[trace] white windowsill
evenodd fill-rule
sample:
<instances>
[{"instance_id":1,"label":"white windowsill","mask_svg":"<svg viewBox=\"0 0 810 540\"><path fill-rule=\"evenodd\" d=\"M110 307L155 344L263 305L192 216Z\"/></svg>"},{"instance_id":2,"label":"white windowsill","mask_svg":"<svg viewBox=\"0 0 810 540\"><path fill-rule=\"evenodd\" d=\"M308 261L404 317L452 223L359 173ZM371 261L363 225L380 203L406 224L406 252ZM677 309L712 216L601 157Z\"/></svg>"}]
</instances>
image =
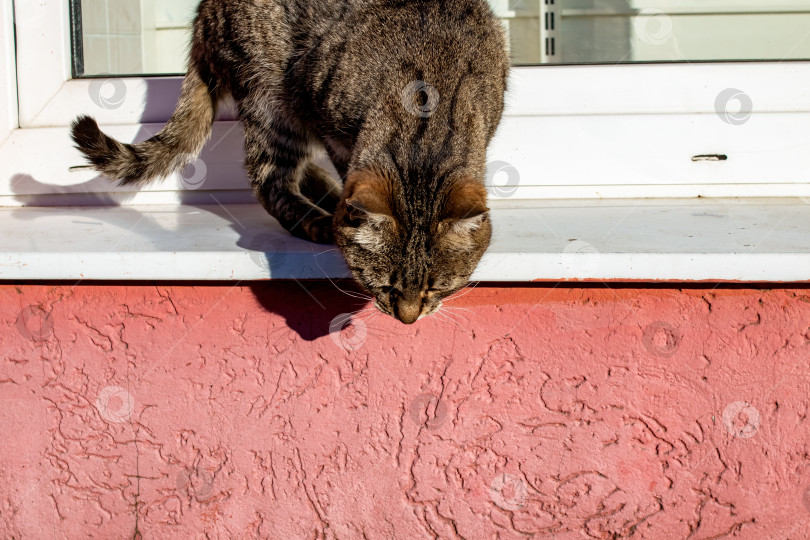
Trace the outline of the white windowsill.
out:
<instances>
[{"instance_id":1,"label":"white windowsill","mask_svg":"<svg viewBox=\"0 0 810 540\"><path fill-rule=\"evenodd\" d=\"M567 280L777 282L810 282L810 206L799 199L626 199L581 201L492 201L496 233L491 247L473 278L477 281L518 282ZM314 245L291 237L255 203L238 205L41 208L0 208L0 280L242 280L342 278L350 276L338 252L331 246Z\"/></svg>"}]
</instances>

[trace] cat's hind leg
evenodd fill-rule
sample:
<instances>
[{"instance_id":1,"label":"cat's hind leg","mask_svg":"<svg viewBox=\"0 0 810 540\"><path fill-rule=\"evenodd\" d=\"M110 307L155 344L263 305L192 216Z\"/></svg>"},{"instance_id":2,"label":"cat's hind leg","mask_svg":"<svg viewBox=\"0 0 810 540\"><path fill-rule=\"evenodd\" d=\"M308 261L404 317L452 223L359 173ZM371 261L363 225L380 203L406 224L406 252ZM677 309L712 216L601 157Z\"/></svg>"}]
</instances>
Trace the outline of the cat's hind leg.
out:
<instances>
[{"instance_id":1,"label":"cat's hind leg","mask_svg":"<svg viewBox=\"0 0 810 540\"><path fill-rule=\"evenodd\" d=\"M303 129L297 129L293 123L270 122L255 118L248 114L241 114L245 130L245 167L250 177L254 194L270 215L276 218L285 229L296 236L316 243L333 243L332 214L310 200L302 191L302 184L313 185L310 158L311 139Z\"/></svg>"}]
</instances>

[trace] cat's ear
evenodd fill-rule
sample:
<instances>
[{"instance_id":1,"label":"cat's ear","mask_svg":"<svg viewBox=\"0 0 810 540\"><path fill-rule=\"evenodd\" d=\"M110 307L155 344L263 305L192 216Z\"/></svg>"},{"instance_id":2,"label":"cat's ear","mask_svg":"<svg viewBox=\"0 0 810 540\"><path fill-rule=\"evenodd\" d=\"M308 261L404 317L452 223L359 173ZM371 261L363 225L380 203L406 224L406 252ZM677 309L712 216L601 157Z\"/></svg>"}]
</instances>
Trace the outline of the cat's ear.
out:
<instances>
[{"instance_id":1,"label":"cat's ear","mask_svg":"<svg viewBox=\"0 0 810 540\"><path fill-rule=\"evenodd\" d=\"M487 206L487 193L485 187L479 182L472 180L461 180L454 183L449 190L445 199L442 216L442 222L450 226L453 232L462 235L472 233L480 228L489 219L489 210Z\"/></svg>"},{"instance_id":2,"label":"cat's ear","mask_svg":"<svg viewBox=\"0 0 810 540\"><path fill-rule=\"evenodd\" d=\"M369 169L362 169L349 175L344 186L346 213L346 219L352 222L377 221L393 218L392 203L392 196L393 184L387 176L375 170Z\"/></svg>"}]
</instances>

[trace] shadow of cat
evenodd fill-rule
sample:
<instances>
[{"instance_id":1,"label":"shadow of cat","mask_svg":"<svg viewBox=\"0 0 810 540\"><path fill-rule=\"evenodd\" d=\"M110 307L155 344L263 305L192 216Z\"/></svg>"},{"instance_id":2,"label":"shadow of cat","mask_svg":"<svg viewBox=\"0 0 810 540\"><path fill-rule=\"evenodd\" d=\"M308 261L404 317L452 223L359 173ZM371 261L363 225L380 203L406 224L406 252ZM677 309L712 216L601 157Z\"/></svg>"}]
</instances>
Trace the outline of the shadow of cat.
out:
<instances>
[{"instance_id":1,"label":"shadow of cat","mask_svg":"<svg viewBox=\"0 0 810 540\"><path fill-rule=\"evenodd\" d=\"M192 208L212 214L228 222L230 227L239 235L236 244L250 253L251 258L263 272L276 277L271 280L250 282L246 285L264 310L283 317L287 327L305 341L312 341L330 334L334 329L334 320L367 307L367 302L356 297L364 294L352 280L329 281L317 257L337 248L312 244L310 254L301 250L301 245L310 246L308 242L293 237L279 227L273 218L267 214L267 232L244 228L226 208L216 204L187 204ZM128 232L145 237L156 250L172 252L176 250L175 231L166 230L150 215L121 204L128 197L115 197L103 191L111 185L105 177L99 176L81 184L65 187L44 183L27 174L18 174L13 177L12 186L20 201L27 207L48 207L53 215L75 215L75 207L69 209L71 194L78 192L77 205L92 207L117 207L116 224L105 219L105 213L97 213L92 217L111 226L119 227L122 221L134 224L147 222L152 230L159 230L160 234L144 234L145 227L134 227ZM36 219L21 209L11 212L13 219ZM327 265L333 270L336 259L333 255ZM294 253L287 251L287 245L300 248Z\"/></svg>"},{"instance_id":2,"label":"shadow of cat","mask_svg":"<svg viewBox=\"0 0 810 540\"><path fill-rule=\"evenodd\" d=\"M328 282L323 266L333 274L346 273L345 265L337 272L335 264L342 264L342 257L320 257L330 246L311 245L311 257L306 254L308 243L293 237L279 226L275 219L266 214L257 228L245 229L239 222L239 216L232 215L220 203L235 202L224 198L224 194L217 193L210 202L200 203L206 194L204 190L180 192L180 201L183 205L216 215L226 221L239 236L235 244L246 250L268 280L251 282L246 284L264 310L283 316L287 326L302 339L311 341L330 334L334 319L363 308L367 304L356 296L362 294L353 281ZM107 178L100 175L84 182L67 187L46 183L22 171L12 178L11 187L17 201L25 206L49 207L54 215L59 215L60 209L75 202L74 206L117 207L116 220L134 224L129 233L144 236L156 250L172 252L176 250L176 232L166 230L151 216L125 204L135 198L135 192L116 192ZM162 123L175 109L180 88L175 79L154 77L146 79L147 89L143 111L138 120L141 124ZM213 166L207 171L210 176L226 174L216 168L216 161L206 157L222 139L209 141L199 158ZM220 104L218 120L237 120L236 109L230 100ZM130 142L144 141L155 134L142 127ZM145 221L151 230L161 231L148 237L134 225ZM324 156L318 163L332 174L337 174ZM30 213L11 211L14 219L30 219ZM288 256L287 245L297 248L297 256ZM93 216L105 223L104 212ZM234 190L243 190L249 186L239 184ZM77 153L77 166L85 164ZM105 222L110 226L120 226L120 223ZM247 200L257 205L251 194ZM260 230L265 222L267 231ZM76 110L76 115L86 111ZM76 215L73 208L69 215Z\"/></svg>"},{"instance_id":3,"label":"shadow of cat","mask_svg":"<svg viewBox=\"0 0 810 540\"><path fill-rule=\"evenodd\" d=\"M377 313L368 295L352 278L329 279L330 275L346 274L345 264L336 247L313 244L294 237L282 229L273 218L261 210L261 221L246 229L227 207L214 204L186 204L185 206L211 214L225 222L238 234L236 245L244 249L253 261L268 278L264 280L210 283L206 285L230 288L235 284L247 287L264 311L280 316L284 322L280 328L275 322L271 333L272 339L279 342L292 335L308 342L329 336L349 352L351 348L351 324L357 320L369 337L388 339L399 336L405 339L418 329L404 328L391 317ZM111 227L120 228L123 221L133 226L126 231L147 239L156 251L173 252L177 250L176 231L166 229L151 215L120 203L125 199L112 197L109 192L80 193L81 205L90 208L116 208L115 220L106 220L104 213L93 213L93 218ZM37 195L26 195L22 198L28 207L49 207L49 217L62 215L76 217L76 207L54 205L65 188L41 182L29 175L19 174L13 177L14 190L22 194L41 193ZM77 187L92 191L109 187L109 181L103 177L97 177ZM13 218L24 220L36 219L22 209L9 209ZM200 285L199 281L189 282L168 279L153 281L165 285L193 284ZM142 285L144 282L116 281L114 285ZM149 223L153 234L144 233L143 223ZM364 323L374 318L373 327Z\"/></svg>"}]
</instances>

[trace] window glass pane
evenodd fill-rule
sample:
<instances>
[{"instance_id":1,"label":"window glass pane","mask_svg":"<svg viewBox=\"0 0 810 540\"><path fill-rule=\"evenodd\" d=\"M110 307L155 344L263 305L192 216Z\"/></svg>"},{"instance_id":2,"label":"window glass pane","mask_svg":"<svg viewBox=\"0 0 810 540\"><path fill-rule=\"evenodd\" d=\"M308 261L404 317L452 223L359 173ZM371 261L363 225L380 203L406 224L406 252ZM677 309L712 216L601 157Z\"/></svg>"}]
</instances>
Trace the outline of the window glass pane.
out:
<instances>
[{"instance_id":1,"label":"window glass pane","mask_svg":"<svg viewBox=\"0 0 810 540\"><path fill-rule=\"evenodd\" d=\"M175 74L184 72L190 37L190 29L198 0L73 0L81 3L81 23L84 75L119 74Z\"/></svg>"},{"instance_id":2,"label":"window glass pane","mask_svg":"<svg viewBox=\"0 0 810 540\"><path fill-rule=\"evenodd\" d=\"M508 28L514 64L565 63L570 64L593 63L721 61L810 59L810 0L488 0Z\"/></svg>"},{"instance_id":3,"label":"window glass pane","mask_svg":"<svg viewBox=\"0 0 810 540\"><path fill-rule=\"evenodd\" d=\"M508 31L513 60L516 65L643 62L810 59L810 0L488 0ZM83 53L84 75L119 74L170 74L184 72L191 23L198 0L72 0L81 4L81 26Z\"/></svg>"}]
</instances>

